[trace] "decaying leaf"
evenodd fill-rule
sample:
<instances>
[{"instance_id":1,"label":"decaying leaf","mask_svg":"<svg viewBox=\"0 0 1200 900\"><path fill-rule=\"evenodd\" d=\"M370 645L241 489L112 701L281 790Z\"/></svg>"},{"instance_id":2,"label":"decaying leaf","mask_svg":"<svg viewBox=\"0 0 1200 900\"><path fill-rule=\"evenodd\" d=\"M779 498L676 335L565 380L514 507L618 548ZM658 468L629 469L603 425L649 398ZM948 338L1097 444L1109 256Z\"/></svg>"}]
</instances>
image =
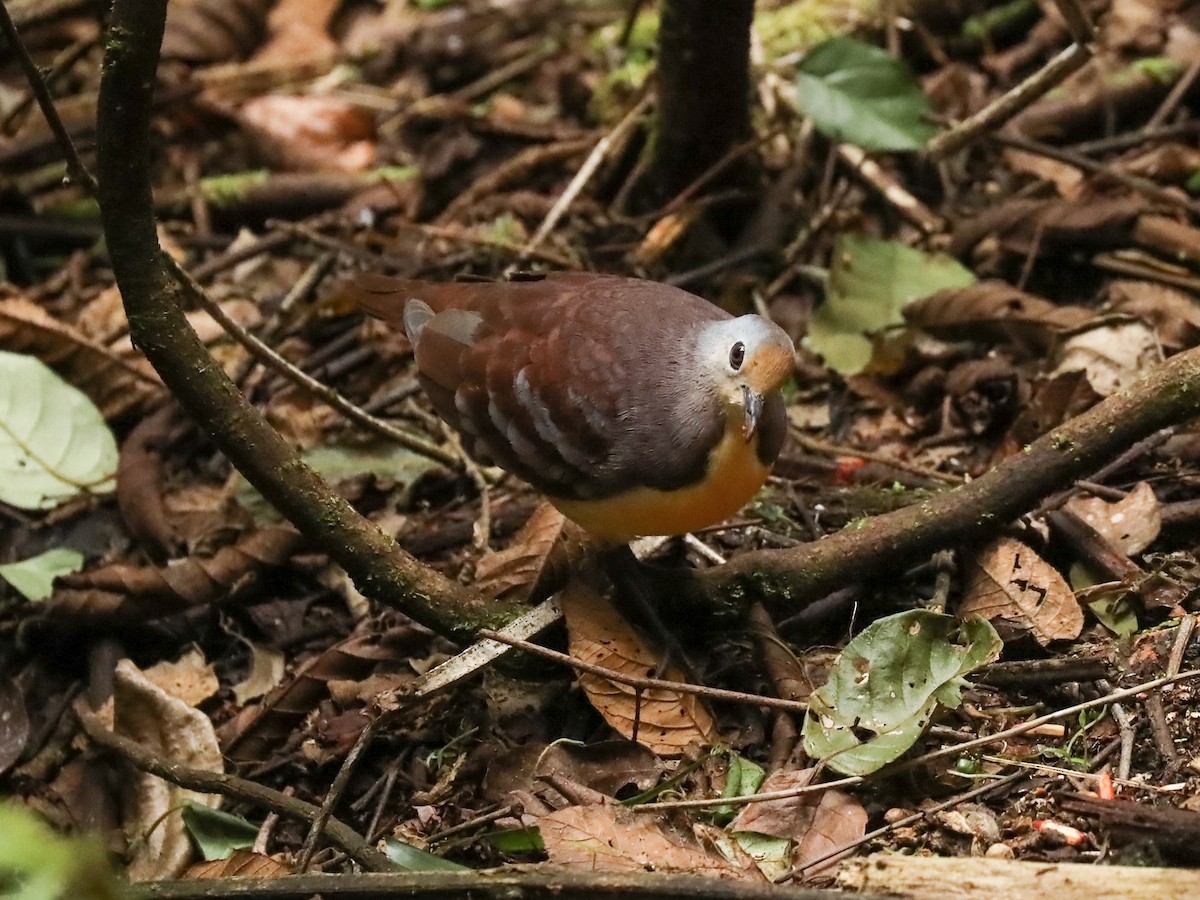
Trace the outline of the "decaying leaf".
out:
<instances>
[{"instance_id":1,"label":"decaying leaf","mask_svg":"<svg viewBox=\"0 0 1200 900\"><path fill-rule=\"evenodd\" d=\"M659 689L640 691L589 673L580 673L579 683L593 706L616 731L662 755L679 755L689 744L711 744L715 736L715 723L701 701L694 695ZM650 648L602 595L576 579L569 583L558 598L568 630L570 654L578 660L626 674L644 677L655 672L659 661ZM662 676L666 680L685 681L683 674L676 666L669 666Z\"/></svg>"},{"instance_id":2,"label":"decaying leaf","mask_svg":"<svg viewBox=\"0 0 1200 900\"><path fill-rule=\"evenodd\" d=\"M1106 397L1138 380L1147 370L1163 360L1163 353L1154 330L1140 320L1104 325L1071 335L1060 345L1057 356L1059 363L1052 374L1074 371L1083 371L1092 387L1100 396Z\"/></svg>"},{"instance_id":3,"label":"decaying leaf","mask_svg":"<svg viewBox=\"0 0 1200 900\"><path fill-rule=\"evenodd\" d=\"M1200 344L1200 304L1192 294L1179 289L1149 281L1118 280L1110 284L1107 291L1111 310L1117 312L1136 316L1148 322L1155 330L1166 353L1174 353Z\"/></svg>"},{"instance_id":4,"label":"decaying leaf","mask_svg":"<svg viewBox=\"0 0 1200 900\"><path fill-rule=\"evenodd\" d=\"M832 789L781 800L755 802L743 807L730 826L733 832L755 832L789 839L795 842L792 860L793 865L799 867L822 856L834 848L860 838L865 832L868 816L862 804L849 794ZM817 770L810 768L797 771L777 772L768 777L760 787L761 792L781 791L808 786Z\"/></svg>"},{"instance_id":5,"label":"decaying leaf","mask_svg":"<svg viewBox=\"0 0 1200 900\"><path fill-rule=\"evenodd\" d=\"M811 694L804 726L805 752L844 774L863 775L877 770L906 752L924 731L938 706L953 708L960 704L964 674L998 657L1002 644L995 630L984 619L972 618L963 622L925 610L914 610L878 619L851 640L843 650L826 683Z\"/></svg>"},{"instance_id":6,"label":"decaying leaf","mask_svg":"<svg viewBox=\"0 0 1200 900\"><path fill-rule=\"evenodd\" d=\"M535 819L550 860L557 865L578 866L591 871L688 872L716 877L759 879L754 868L740 867L713 850L705 848L690 834L669 831L653 818L616 805L606 804L566 807Z\"/></svg>"},{"instance_id":7,"label":"decaying leaf","mask_svg":"<svg viewBox=\"0 0 1200 900\"><path fill-rule=\"evenodd\" d=\"M1138 554L1152 543L1157 537L1161 528L1160 505L1152 489L1144 482L1140 482L1123 498L1112 503L1097 497L1074 497L1065 504L1065 508L1074 513L1110 541L1122 552L1129 556Z\"/></svg>"},{"instance_id":8,"label":"decaying leaf","mask_svg":"<svg viewBox=\"0 0 1200 900\"><path fill-rule=\"evenodd\" d=\"M945 289L906 305L903 316L907 322L942 337L976 340L984 339L1009 341L1028 351L1046 350L1062 332L1076 329L1096 318L1094 311L1081 307L1055 304L998 280L988 280L971 285Z\"/></svg>"},{"instance_id":9,"label":"decaying leaf","mask_svg":"<svg viewBox=\"0 0 1200 900\"><path fill-rule=\"evenodd\" d=\"M984 549L972 560L970 578L959 612L961 616L977 615L996 623L998 627L1012 634L1030 633L1043 647L1056 640L1070 640L1079 636L1083 625L1083 611L1063 576L1025 544L1010 538L1001 538Z\"/></svg>"},{"instance_id":10,"label":"decaying leaf","mask_svg":"<svg viewBox=\"0 0 1200 900\"><path fill-rule=\"evenodd\" d=\"M206 715L153 682L128 659L117 663L111 707L114 731L137 742L162 760L217 773L224 772L224 765L212 723ZM127 873L131 880L147 880L178 876L188 862L192 852L180 811L185 801L216 808L220 803L220 796L184 789L151 775L141 774L136 776L127 796L127 831L139 837ZM82 702L76 702L76 714L100 724L99 717Z\"/></svg>"},{"instance_id":11,"label":"decaying leaf","mask_svg":"<svg viewBox=\"0 0 1200 900\"><path fill-rule=\"evenodd\" d=\"M511 540L507 548L485 554L477 563L475 575L476 588L489 595L524 600L534 593L539 595L553 590L581 559L585 549L585 540L582 531L548 503L541 503Z\"/></svg>"},{"instance_id":12,"label":"decaying leaf","mask_svg":"<svg viewBox=\"0 0 1200 900\"><path fill-rule=\"evenodd\" d=\"M236 850L225 859L218 859L197 863L189 867L183 875L183 879L248 878L268 879L294 874L293 870L272 857L245 850Z\"/></svg>"}]
</instances>

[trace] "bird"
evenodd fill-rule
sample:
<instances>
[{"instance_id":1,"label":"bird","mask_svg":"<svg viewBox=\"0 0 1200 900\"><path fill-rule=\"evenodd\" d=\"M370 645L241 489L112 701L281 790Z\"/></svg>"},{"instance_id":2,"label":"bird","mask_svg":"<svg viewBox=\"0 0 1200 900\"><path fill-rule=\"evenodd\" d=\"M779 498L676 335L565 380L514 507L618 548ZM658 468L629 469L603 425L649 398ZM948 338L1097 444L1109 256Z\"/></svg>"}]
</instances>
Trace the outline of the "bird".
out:
<instances>
[{"instance_id":1,"label":"bird","mask_svg":"<svg viewBox=\"0 0 1200 900\"><path fill-rule=\"evenodd\" d=\"M500 282L422 282L364 273L352 281L352 296L366 312L405 332L413 346L418 379L438 415L459 433L465 452L484 464L497 465L527 482L597 541L619 545L640 536L685 534L719 522L736 513L762 487L784 443L787 427L781 388L794 374L794 344L781 327L758 315L733 316L703 298L673 286L635 278L587 272L558 272Z\"/></svg>"}]
</instances>

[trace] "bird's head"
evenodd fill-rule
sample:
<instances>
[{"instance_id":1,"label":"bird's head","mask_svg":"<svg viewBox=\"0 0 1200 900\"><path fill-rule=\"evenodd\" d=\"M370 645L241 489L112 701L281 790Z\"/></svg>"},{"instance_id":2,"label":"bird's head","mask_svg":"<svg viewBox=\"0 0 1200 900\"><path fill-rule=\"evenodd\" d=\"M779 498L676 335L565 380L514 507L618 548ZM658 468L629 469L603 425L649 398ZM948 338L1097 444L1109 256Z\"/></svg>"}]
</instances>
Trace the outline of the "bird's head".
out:
<instances>
[{"instance_id":1,"label":"bird's head","mask_svg":"<svg viewBox=\"0 0 1200 900\"><path fill-rule=\"evenodd\" d=\"M702 330L697 353L702 366L711 376L717 393L728 411L741 411L743 419L743 436L748 441L754 436L762 413L764 398L781 388L794 371L794 347L789 337L780 327L757 315L746 315L711 323Z\"/></svg>"}]
</instances>

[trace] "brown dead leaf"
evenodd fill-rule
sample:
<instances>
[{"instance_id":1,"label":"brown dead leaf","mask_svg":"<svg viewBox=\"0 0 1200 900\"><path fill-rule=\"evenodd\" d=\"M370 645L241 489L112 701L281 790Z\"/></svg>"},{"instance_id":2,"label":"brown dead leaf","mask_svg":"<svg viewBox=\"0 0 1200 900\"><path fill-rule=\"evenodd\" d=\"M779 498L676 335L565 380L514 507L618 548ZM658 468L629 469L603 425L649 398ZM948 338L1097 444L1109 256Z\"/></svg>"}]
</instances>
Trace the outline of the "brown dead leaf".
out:
<instances>
[{"instance_id":1,"label":"brown dead leaf","mask_svg":"<svg viewBox=\"0 0 1200 900\"><path fill-rule=\"evenodd\" d=\"M1134 196L1088 197L1075 199L1034 200L1021 198L1004 201L986 208L975 216L961 220L955 226L949 252L956 256L965 256L984 239L996 241L1010 253L1024 257L1036 251L1061 245L1093 247L1121 245L1129 241L1138 216L1147 206L1146 201Z\"/></svg>"},{"instance_id":2,"label":"brown dead leaf","mask_svg":"<svg viewBox=\"0 0 1200 900\"><path fill-rule=\"evenodd\" d=\"M978 340L988 338L1010 341L1029 351L1043 351L1052 345L1056 337L1066 331L1072 331L1095 319L1095 312L1082 307L1058 305L1039 297L1024 292L1002 281L987 280L962 288L946 289L908 304L902 312L907 322L941 337Z\"/></svg>"},{"instance_id":3,"label":"brown dead leaf","mask_svg":"<svg viewBox=\"0 0 1200 900\"><path fill-rule=\"evenodd\" d=\"M269 879L294 874L295 871L272 857L246 850L237 849L227 858L197 863L188 868L182 877L186 879L243 878Z\"/></svg>"},{"instance_id":4,"label":"brown dead leaf","mask_svg":"<svg viewBox=\"0 0 1200 900\"><path fill-rule=\"evenodd\" d=\"M267 14L276 0L176 0L169 5L161 52L164 59L176 59L194 63L230 62L248 57L265 35Z\"/></svg>"},{"instance_id":5,"label":"brown dead leaf","mask_svg":"<svg viewBox=\"0 0 1200 900\"><path fill-rule=\"evenodd\" d=\"M1074 497L1065 504L1065 508L1078 516L1117 547L1124 554L1131 556L1141 552L1156 539L1161 529L1160 506L1158 499L1147 483L1140 482L1123 498L1115 502L1109 502L1097 497Z\"/></svg>"},{"instance_id":6,"label":"brown dead leaf","mask_svg":"<svg viewBox=\"0 0 1200 900\"><path fill-rule=\"evenodd\" d=\"M659 689L640 691L593 674L581 673L578 681L592 705L618 733L647 747L660 755L680 755L689 744L711 744L715 736L715 723L701 701L694 695ZM574 580L560 593L559 602L568 629L570 654L581 661L633 676L643 677L656 671L659 660L642 638L619 616L609 601L579 580ZM665 680L684 681L683 672L671 665L662 676Z\"/></svg>"},{"instance_id":7,"label":"brown dead leaf","mask_svg":"<svg viewBox=\"0 0 1200 900\"><path fill-rule=\"evenodd\" d=\"M1200 305L1192 294L1176 288L1149 281L1117 280L1108 285L1109 308L1116 312L1141 318L1154 328L1165 352L1169 355L1200 344Z\"/></svg>"},{"instance_id":8,"label":"brown dead leaf","mask_svg":"<svg viewBox=\"0 0 1200 900\"><path fill-rule=\"evenodd\" d=\"M747 831L787 838L796 842L793 861L799 868L837 847L860 838L865 832L868 816L862 804L852 796L836 790L804 794L786 799L751 803L742 808L730 826L731 831ZM806 787L817 772L814 767L803 770L773 773L764 781L758 790L766 792Z\"/></svg>"},{"instance_id":9,"label":"brown dead leaf","mask_svg":"<svg viewBox=\"0 0 1200 900\"><path fill-rule=\"evenodd\" d=\"M653 818L613 804L598 804L589 806L571 806L534 819L551 862L560 865L583 867L590 871L684 872L715 877L759 880L755 870L738 866L713 851L701 846L691 835L669 832Z\"/></svg>"},{"instance_id":10,"label":"brown dead leaf","mask_svg":"<svg viewBox=\"0 0 1200 900\"><path fill-rule=\"evenodd\" d=\"M1092 388L1102 397L1107 397L1140 379L1146 370L1162 362L1164 354L1153 329L1141 321L1104 324L1073 334L1060 344L1056 356L1058 361L1052 375L1075 371L1083 372Z\"/></svg>"},{"instance_id":11,"label":"brown dead leaf","mask_svg":"<svg viewBox=\"0 0 1200 900\"><path fill-rule=\"evenodd\" d=\"M290 528L270 527L244 534L234 545L221 548L209 558L193 557L162 567L115 564L78 573L60 580L61 587L44 606L47 615L158 618L181 612L195 605L222 599L253 574L284 564L301 544L301 536Z\"/></svg>"},{"instance_id":12,"label":"brown dead leaf","mask_svg":"<svg viewBox=\"0 0 1200 900\"><path fill-rule=\"evenodd\" d=\"M297 171L317 170L363 171L375 163L375 117L362 107L340 98L315 95L266 94L247 100L240 108L238 116L264 161L274 168Z\"/></svg>"},{"instance_id":13,"label":"brown dead leaf","mask_svg":"<svg viewBox=\"0 0 1200 900\"><path fill-rule=\"evenodd\" d=\"M959 616L979 615L993 622L1006 639L1028 632L1044 647L1053 641L1074 639L1082 632L1083 612L1063 576L1026 545L1011 538L1001 538L984 549L972 560L969 582L959 609Z\"/></svg>"},{"instance_id":14,"label":"brown dead leaf","mask_svg":"<svg viewBox=\"0 0 1200 900\"><path fill-rule=\"evenodd\" d=\"M220 686L213 667L198 648L193 648L173 662L163 660L144 670L143 675L157 686L170 695L193 707L216 694Z\"/></svg>"},{"instance_id":15,"label":"brown dead leaf","mask_svg":"<svg viewBox=\"0 0 1200 900\"><path fill-rule=\"evenodd\" d=\"M541 503L505 549L487 553L477 563L475 576L476 588L489 596L524 600L534 593L540 594L552 591L580 561L585 551L585 538L581 530L548 503Z\"/></svg>"}]
</instances>

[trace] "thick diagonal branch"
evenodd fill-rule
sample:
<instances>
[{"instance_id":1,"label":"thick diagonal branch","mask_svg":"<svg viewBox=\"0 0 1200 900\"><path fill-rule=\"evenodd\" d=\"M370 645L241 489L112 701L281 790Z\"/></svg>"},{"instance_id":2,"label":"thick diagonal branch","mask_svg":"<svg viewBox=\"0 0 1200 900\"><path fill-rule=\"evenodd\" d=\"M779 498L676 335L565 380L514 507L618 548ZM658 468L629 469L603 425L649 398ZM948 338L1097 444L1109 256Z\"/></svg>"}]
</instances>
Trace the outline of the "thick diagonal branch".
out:
<instances>
[{"instance_id":1,"label":"thick diagonal branch","mask_svg":"<svg viewBox=\"0 0 1200 900\"><path fill-rule=\"evenodd\" d=\"M115 0L106 39L105 65L98 106L98 153L99 197L109 254L124 301L132 338L182 405L240 471L281 512L319 548L344 567L364 594L392 605L443 634L463 640L483 625L497 627L521 611L515 604L491 600L457 586L404 553L393 540L360 515L301 460L296 452L240 393L208 353L182 314L180 285L171 277L156 236L150 181L151 159L148 140L152 97L167 0Z\"/></svg>"}]
</instances>

